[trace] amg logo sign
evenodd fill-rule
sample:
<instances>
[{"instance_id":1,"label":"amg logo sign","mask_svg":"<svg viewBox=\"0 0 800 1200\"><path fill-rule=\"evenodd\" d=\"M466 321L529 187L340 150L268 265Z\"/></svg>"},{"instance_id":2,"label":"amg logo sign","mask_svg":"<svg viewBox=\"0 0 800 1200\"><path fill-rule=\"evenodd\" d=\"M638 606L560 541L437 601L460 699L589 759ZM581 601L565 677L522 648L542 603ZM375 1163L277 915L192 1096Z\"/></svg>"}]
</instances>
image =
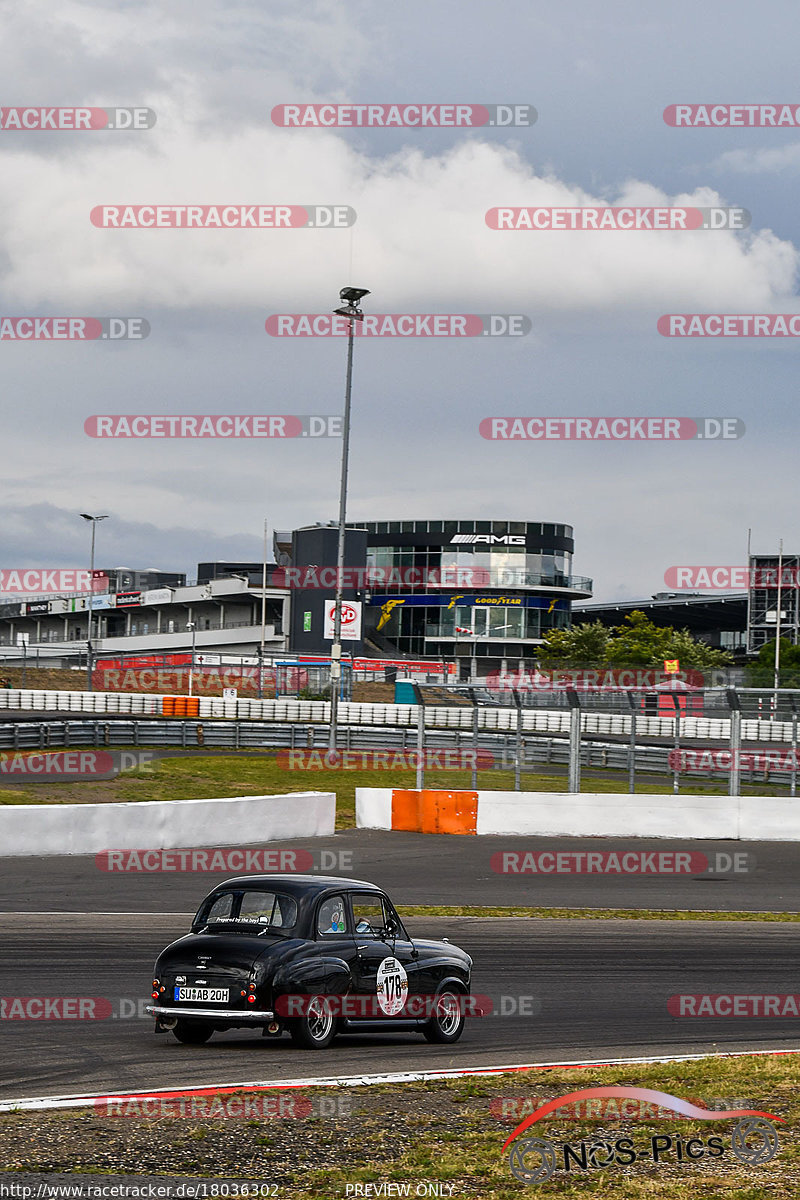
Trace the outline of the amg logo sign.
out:
<instances>
[{"instance_id":1,"label":"amg logo sign","mask_svg":"<svg viewBox=\"0 0 800 1200\"><path fill-rule=\"evenodd\" d=\"M489 544L516 545L525 546L525 537L522 535L500 535L488 534L484 535L470 534L457 534L451 537L450 544Z\"/></svg>"}]
</instances>

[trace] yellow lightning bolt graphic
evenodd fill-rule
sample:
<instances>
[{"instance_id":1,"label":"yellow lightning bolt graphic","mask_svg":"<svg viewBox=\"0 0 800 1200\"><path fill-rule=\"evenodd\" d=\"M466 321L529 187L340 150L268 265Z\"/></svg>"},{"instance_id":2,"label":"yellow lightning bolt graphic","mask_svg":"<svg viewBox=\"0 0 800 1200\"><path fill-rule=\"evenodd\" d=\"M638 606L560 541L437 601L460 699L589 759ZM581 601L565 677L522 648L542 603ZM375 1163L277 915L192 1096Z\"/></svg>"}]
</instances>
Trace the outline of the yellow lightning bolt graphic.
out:
<instances>
[{"instance_id":1,"label":"yellow lightning bolt graphic","mask_svg":"<svg viewBox=\"0 0 800 1200\"><path fill-rule=\"evenodd\" d=\"M387 602L381 606L381 617L376 628L378 632L388 623L391 618L392 611L396 606L404 604L404 599L395 599Z\"/></svg>"},{"instance_id":2,"label":"yellow lightning bolt graphic","mask_svg":"<svg viewBox=\"0 0 800 1200\"><path fill-rule=\"evenodd\" d=\"M548 609L548 614L552 613L553 610L557 602L557 598L555 598L550 601L550 605Z\"/></svg>"}]
</instances>

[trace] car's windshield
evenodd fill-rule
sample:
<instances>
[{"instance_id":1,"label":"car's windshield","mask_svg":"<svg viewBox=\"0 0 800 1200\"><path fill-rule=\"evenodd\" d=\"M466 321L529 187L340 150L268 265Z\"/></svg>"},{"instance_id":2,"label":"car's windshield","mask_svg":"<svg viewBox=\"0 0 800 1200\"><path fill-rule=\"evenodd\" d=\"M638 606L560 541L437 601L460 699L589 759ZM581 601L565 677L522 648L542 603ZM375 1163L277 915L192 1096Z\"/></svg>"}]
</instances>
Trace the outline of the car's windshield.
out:
<instances>
[{"instance_id":1,"label":"car's windshield","mask_svg":"<svg viewBox=\"0 0 800 1200\"><path fill-rule=\"evenodd\" d=\"M242 928L243 932L252 933L255 926L260 930L283 931L295 926L297 919L297 904L293 898L284 894L270 891L230 889L212 894L201 905L193 923L193 929L205 928L209 931L224 927L227 933Z\"/></svg>"}]
</instances>

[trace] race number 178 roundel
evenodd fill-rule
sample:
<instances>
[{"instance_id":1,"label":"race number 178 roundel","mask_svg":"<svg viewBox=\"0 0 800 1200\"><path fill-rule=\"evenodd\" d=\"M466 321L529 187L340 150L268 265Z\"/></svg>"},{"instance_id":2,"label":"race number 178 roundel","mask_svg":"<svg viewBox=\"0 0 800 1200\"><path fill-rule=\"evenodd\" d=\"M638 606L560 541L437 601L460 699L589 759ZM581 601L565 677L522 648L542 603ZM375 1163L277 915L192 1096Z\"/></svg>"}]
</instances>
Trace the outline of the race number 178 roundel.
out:
<instances>
[{"instance_id":1,"label":"race number 178 roundel","mask_svg":"<svg viewBox=\"0 0 800 1200\"><path fill-rule=\"evenodd\" d=\"M408 992L408 981L406 971L396 958L388 957L381 962L377 972L377 997L380 1008L388 1016L397 1015L404 1007Z\"/></svg>"}]
</instances>

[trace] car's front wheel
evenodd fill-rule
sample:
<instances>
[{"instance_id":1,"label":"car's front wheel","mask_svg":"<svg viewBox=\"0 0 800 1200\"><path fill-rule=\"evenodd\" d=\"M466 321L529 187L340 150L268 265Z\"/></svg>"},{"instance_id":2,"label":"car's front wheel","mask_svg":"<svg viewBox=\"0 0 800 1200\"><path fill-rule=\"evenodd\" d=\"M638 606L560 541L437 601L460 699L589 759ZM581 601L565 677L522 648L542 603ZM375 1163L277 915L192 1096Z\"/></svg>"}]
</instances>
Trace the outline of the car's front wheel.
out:
<instances>
[{"instance_id":1,"label":"car's front wheel","mask_svg":"<svg viewBox=\"0 0 800 1200\"><path fill-rule=\"evenodd\" d=\"M293 1020L290 1029L290 1034L295 1045L309 1049L323 1049L330 1045L336 1033L336 1020L332 1008L327 997L318 995L310 997L304 1015Z\"/></svg>"},{"instance_id":2,"label":"car's front wheel","mask_svg":"<svg viewBox=\"0 0 800 1200\"><path fill-rule=\"evenodd\" d=\"M179 1042L186 1044L203 1044L209 1040L214 1030L212 1025L202 1021L179 1019L172 1031Z\"/></svg>"},{"instance_id":3,"label":"car's front wheel","mask_svg":"<svg viewBox=\"0 0 800 1200\"><path fill-rule=\"evenodd\" d=\"M461 1037L465 1023L466 996L455 989L447 987L436 996L432 1014L422 1031L428 1041L434 1043L453 1043Z\"/></svg>"}]
</instances>

